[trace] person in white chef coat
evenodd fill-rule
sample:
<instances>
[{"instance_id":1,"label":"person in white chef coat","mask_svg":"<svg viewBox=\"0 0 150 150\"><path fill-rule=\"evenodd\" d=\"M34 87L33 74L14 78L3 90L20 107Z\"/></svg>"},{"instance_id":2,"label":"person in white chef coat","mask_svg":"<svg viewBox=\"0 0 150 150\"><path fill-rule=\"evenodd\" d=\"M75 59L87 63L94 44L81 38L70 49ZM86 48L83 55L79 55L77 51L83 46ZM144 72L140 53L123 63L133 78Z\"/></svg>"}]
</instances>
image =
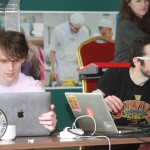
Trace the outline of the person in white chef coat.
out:
<instances>
[{"instance_id":1,"label":"person in white chef coat","mask_svg":"<svg viewBox=\"0 0 150 150\"><path fill-rule=\"evenodd\" d=\"M77 70L78 66L78 60L77 62L76 52L77 48L81 43L89 38L89 32L87 28L83 25L85 21L85 20L84 16L80 13L74 13L70 15L69 20L55 27L50 45L50 59L52 70L53 71L55 80L60 81L64 81L71 78L73 80L77 80L79 79L79 75ZM55 64L57 59L57 67Z\"/></svg>"},{"instance_id":2,"label":"person in white chef coat","mask_svg":"<svg viewBox=\"0 0 150 150\"><path fill-rule=\"evenodd\" d=\"M113 40L115 40L115 32L113 30L113 22L107 19L100 19L99 21L98 28L99 32L98 33L94 33L93 36L94 37L99 36L103 36L109 38ZM99 42L102 43L104 42Z\"/></svg>"}]
</instances>

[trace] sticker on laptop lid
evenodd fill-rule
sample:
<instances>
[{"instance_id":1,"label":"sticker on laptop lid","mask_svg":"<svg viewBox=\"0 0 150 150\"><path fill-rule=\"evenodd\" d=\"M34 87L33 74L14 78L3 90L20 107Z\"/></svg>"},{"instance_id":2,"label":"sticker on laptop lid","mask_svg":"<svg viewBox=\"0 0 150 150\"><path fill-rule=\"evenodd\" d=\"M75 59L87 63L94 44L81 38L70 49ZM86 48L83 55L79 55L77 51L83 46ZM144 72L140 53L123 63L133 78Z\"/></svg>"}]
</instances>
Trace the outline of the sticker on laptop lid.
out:
<instances>
[{"instance_id":1,"label":"sticker on laptop lid","mask_svg":"<svg viewBox=\"0 0 150 150\"><path fill-rule=\"evenodd\" d=\"M81 111L79 104L75 96L73 95L69 95L68 94L67 99L72 110L73 111Z\"/></svg>"},{"instance_id":2,"label":"sticker on laptop lid","mask_svg":"<svg viewBox=\"0 0 150 150\"><path fill-rule=\"evenodd\" d=\"M2 137L5 133L6 132L8 123L7 118L4 112L0 109L0 138L2 138Z\"/></svg>"},{"instance_id":3,"label":"sticker on laptop lid","mask_svg":"<svg viewBox=\"0 0 150 150\"><path fill-rule=\"evenodd\" d=\"M94 117L94 113L93 112L90 108L86 108L86 111L87 115Z\"/></svg>"}]
</instances>

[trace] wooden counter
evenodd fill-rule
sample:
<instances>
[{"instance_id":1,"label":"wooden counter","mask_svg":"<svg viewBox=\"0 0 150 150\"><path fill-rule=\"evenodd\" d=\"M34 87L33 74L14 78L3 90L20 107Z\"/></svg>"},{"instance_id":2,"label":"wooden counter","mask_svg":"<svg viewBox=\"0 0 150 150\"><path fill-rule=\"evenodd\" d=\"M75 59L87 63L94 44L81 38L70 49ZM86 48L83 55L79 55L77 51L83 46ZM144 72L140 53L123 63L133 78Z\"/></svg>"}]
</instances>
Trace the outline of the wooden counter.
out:
<instances>
[{"instance_id":1,"label":"wooden counter","mask_svg":"<svg viewBox=\"0 0 150 150\"><path fill-rule=\"evenodd\" d=\"M16 150L27 149L32 149L49 148L70 148L74 147L85 146L108 145L108 143L107 139L102 138L78 139L61 139L57 137L50 136L46 137L23 137L17 138L11 142L15 142L13 144L9 144L1 145L5 143L1 141L0 144L0 149ZM143 143L142 141L137 139L138 138L110 138L110 141L111 145L122 144L128 144ZM34 143L28 143L28 139L34 139Z\"/></svg>"}]
</instances>

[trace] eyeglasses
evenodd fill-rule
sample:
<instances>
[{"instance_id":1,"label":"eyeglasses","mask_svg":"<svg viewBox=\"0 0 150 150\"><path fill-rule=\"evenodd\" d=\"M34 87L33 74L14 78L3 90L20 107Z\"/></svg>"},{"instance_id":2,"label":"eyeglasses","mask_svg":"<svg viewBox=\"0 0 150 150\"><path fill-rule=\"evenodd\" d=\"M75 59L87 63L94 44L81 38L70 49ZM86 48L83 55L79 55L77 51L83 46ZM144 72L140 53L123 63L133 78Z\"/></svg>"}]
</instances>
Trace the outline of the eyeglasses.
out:
<instances>
[{"instance_id":1,"label":"eyeglasses","mask_svg":"<svg viewBox=\"0 0 150 150\"><path fill-rule=\"evenodd\" d=\"M150 58L148 57L134 57L139 59L142 60L150 60Z\"/></svg>"}]
</instances>

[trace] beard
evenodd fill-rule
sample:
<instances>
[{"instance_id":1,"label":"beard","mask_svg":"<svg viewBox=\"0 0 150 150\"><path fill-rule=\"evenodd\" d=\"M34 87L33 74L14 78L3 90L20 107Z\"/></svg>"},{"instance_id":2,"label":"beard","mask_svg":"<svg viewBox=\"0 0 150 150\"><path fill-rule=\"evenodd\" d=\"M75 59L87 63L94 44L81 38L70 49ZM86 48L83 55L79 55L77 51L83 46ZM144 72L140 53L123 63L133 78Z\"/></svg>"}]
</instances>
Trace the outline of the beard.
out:
<instances>
[{"instance_id":1,"label":"beard","mask_svg":"<svg viewBox=\"0 0 150 150\"><path fill-rule=\"evenodd\" d=\"M144 76L150 78L150 71L146 70L143 68L141 68L141 71Z\"/></svg>"}]
</instances>

